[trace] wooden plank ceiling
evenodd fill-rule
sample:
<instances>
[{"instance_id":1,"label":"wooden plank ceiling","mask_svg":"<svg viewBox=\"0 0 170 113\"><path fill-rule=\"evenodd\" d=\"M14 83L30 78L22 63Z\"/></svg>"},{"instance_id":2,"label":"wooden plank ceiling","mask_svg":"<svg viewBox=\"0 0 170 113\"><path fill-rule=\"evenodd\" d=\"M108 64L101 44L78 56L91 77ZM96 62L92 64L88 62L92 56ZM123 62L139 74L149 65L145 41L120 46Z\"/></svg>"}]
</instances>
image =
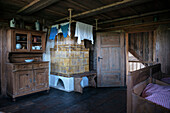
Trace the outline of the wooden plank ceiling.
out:
<instances>
[{"instance_id":1,"label":"wooden plank ceiling","mask_svg":"<svg viewBox=\"0 0 170 113\"><path fill-rule=\"evenodd\" d=\"M170 12L169 3L170 5L170 0L1 0L0 3L0 12L1 18L0 16L0 21L5 22L9 22L13 17L17 20L23 20L27 23L33 23L37 20L46 20L48 23L48 25L63 22L68 21L67 19L69 15L68 9L70 8L73 9L73 19L79 21L87 23L93 25L95 25L95 19L98 19L99 25L99 27L105 28L114 26L116 25L112 23L115 21L125 20L139 17L143 15L145 18L145 14L152 15L157 15L160 13L164 13L164 12L168 13Z\"/></svg>"}]
</instances>

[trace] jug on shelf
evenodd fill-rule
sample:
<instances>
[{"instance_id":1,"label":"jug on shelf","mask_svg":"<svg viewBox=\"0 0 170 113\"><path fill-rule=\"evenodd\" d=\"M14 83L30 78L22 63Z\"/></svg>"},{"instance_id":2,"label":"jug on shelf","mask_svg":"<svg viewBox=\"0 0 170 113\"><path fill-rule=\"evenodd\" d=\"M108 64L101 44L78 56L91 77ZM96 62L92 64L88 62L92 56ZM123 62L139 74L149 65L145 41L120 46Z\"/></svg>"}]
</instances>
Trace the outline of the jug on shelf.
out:
<instances>
[{"instance_id":1,"label":"jug on shelf","mask_svg":"<svg viewBox=\"0 0 170 113\"><path fill-rule=\"evenodd\" d=\"M10 27L15 27L16 21L15 23L14 17L11 21L10 19Z\"/></svg>"},{"instance_id":2,"label":"jug on shelf","mask_svg":"<svg viewBox=\"0 0 170 113\"><path fill-rule=\"evenodd\" d=\"M35 23L35 28L38 32L40 29L40 25L38 19Z\"/></svg>"}]
</instances>

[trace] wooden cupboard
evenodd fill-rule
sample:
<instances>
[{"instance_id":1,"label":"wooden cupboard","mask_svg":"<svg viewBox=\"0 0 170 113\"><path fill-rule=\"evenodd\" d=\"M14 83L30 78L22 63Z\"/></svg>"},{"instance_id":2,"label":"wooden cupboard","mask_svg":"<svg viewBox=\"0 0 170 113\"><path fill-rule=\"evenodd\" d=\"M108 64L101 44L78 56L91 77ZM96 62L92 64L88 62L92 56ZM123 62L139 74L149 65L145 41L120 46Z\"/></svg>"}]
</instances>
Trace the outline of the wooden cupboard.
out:
<instances>
[{"instance_id":1,"label":"wooden cupboard","mask_svg":"<svg viewBox=\"0 0 170 113\"><path fill-rule=\"evenodd\" d=\"M14 101L16 97L17 97L37 92L47 90L48 92L49 88L49 62L46 62L42 61L42 55L45 50L46 33L41 31L26 30L20 29L8 29L7 32L7 64L6 62L7 68L6 72L7 74L7 94L13 98ZM29 63L24 61L27 59L34 59L34 61Z\"/></svg>"},{"instance_id":2,"label":"wooden cupboard","mask_svg":"<svg viewBox=\"0 0 170 113\"><path fill-rule=\"evenodd\" d=\"M9 29L7 32L7 42L8 52L44 52L45 50L45 41L46 33L41 31L33 31L29 30L13 29Z\"/></svg>"},{"instance_id":3,"label":"wooden cupboard","mask_svg":"<svg viewBox=\"0 0 170 113\"><path fill-rule=\"evenodd\" d=\"M7 94L13 98L13 101L15 101L15 98L21 96L37 92L45 90L49 91L49 80L48 76L49 66L49 62L34 62L32 63L7 63Z\"/></svg>"}]
</instances>

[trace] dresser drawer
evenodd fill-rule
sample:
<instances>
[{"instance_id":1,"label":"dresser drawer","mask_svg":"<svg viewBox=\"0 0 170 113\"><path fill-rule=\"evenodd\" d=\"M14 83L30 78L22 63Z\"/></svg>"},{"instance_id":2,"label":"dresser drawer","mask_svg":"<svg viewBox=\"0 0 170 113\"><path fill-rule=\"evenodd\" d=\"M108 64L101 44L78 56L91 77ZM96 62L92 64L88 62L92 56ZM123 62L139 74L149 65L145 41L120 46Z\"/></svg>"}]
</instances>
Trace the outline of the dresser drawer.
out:
<instances>
[{"instance_id":1,"label":"dresser drawer","mask_svg":"<svg viewBox=\"0 0 170 113\"><path fill-rule=\"evenodd\" d=\"M18 65L14 65L13 70L25 70L32 69L32 64L22 64Z\"/></svg>"},{"instance_id":2,"label":"dresser drawer","mask_svg":"<svg viewBox=\"0 0 170 113\"><path fill-rule=\"evenodd\" d=\"M33 69L44 68L48 68L49 67L49 63L35 63L37 64L33 64Z\"/></svg>"}]
</instances>

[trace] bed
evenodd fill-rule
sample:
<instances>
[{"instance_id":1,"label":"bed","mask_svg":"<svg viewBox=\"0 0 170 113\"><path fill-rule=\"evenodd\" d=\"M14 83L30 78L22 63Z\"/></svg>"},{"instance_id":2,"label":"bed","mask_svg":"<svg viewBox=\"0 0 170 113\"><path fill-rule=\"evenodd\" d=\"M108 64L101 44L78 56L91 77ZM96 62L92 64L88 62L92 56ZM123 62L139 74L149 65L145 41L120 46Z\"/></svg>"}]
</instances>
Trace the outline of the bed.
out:
<instances>
[{"instance_id":1,"label":"bed","mask_svg":"<svg viewBox=\"0 0 170 113\"><path fill-rule=\"evenodd\" d=\"M146 86L150 83L152 83L160 85L169 86L168 84L157 79L153 78L153 76L156 77L160 76L161 73L159 71L161 70L156 69L157 66L157 68L161 65L157 64L159 65L150 66L133 72L128 75L127 80L127 113L170 113L170 109L164 107L148 100L142 97L141 95ZM152 74L152 78L151 76Z\"/></svg>"}]
</instances>

